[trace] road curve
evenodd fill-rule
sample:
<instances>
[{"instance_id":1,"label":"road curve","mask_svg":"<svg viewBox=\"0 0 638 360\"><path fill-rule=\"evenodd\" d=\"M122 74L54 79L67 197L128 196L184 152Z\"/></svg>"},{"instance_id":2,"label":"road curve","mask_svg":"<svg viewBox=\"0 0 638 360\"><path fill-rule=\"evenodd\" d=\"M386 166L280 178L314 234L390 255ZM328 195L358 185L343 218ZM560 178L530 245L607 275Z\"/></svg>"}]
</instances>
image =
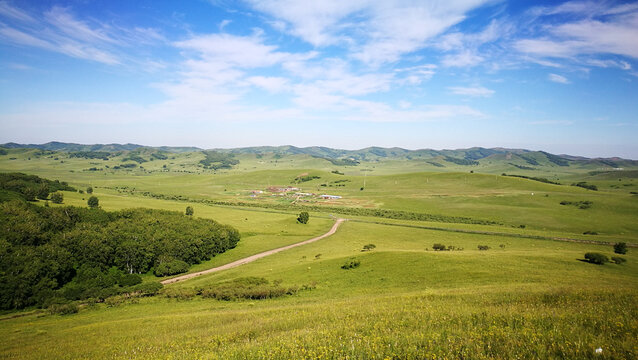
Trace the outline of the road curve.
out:
<instances>
[{"instance_id":1,"label":"road curve","mask_svg":"<svg viewBox=\"0 0 638 360\"><path fill-rule=\"evenodd\" d=\"M188 274L168 279L161 282L164 285L186 280L202 275L216 272L236 267L282 251L314 242L333 235L341 224L346 219L338 218L330 230L326 233L317 237L297 243L274 249L253 255L227 264L202 271Z\"/></svg>"}]
</instances>

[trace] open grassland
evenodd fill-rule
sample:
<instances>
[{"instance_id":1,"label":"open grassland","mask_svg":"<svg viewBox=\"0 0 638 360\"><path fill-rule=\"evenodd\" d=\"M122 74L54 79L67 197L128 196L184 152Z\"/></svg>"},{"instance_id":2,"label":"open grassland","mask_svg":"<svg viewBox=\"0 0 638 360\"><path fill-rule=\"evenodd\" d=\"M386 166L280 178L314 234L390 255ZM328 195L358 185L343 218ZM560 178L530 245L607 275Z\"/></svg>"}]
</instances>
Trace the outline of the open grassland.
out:
<instances>
[{"instance_id":1,"label":"open grassland","mask_svg":"<svg viewBox=\"0 0 638 360\"><path fill-rule=\"evenodd\" d=\"M635 359L638 355L638 249L630 247L624 264L593 265L582 260L587 251L617 256L610 245L555 241L520 236L562 237L592 241L638 243L638 197L632 194L638 183L634 172L587 174L587 170L556 168L561 185L496 175L505 169L500 162L480 164L493 174L469 173L469 167L458 166L458 171L421 169L418 161L370 162L354 167L339 166L305 155L285 157L239 155L240 164L232 170L203 170L195 165L204 156L200 153L175 154L131 170L106 170L105 164L121 164L120 158L107 160L36 157L33 152L13 150L0 158L0 171L20 171L68 182L81 189L91 185L105 211L141 207L181 211L192 205L196 217L210 218L238 229L242 237L237 247L191 268L192 272L221 265L256 253L305 240L326 232L333 223L329 212L311 211L308 225L297 224L295 217L304 206L379 209L490 220L494 225L397 219L351 214L334 236L235 268L169 285L156 297L129 298L121 296L105 303L86 303L77 314L61 316L44 312L4 314L0 321L0 358L124 358L285 359L294 358L413 359L502 358ZM202 296L206 289L248 277L258 277L298 292L265 300L216 300ZM303 191L341 195L340 200L300 199L263 193L252 197L250 191L288 185L302 187ZM87 194L64 192L64 205L86 206ZM569 185L580 180L599 187L598 192ZM433 251L433 244L453 245L454 251ZM549 177L549 172L525 171L518 174ZM205 203L201 200L235 203L231 207ZM100 171L83 171L91 166L105 169ZM362 251L367 244L375 244L374 250ZM343 270L342 265L358 263L355 267ZM304 173L310 181L295 180ZM144 281L158 279L146 273ZM592 202L586 209L578 207L585 202ZM154 194L168 195L163 199L153 198Z\"/></svg>"},{"instance_id":2,"label":"open grassland","mask_svg":"<svg viewBox=\"0 0 638 360\"><path fill-rule=\"evenodd\" d=\"M187 290L246 276L261 276L290 285L316 282L316 288L278 299L243 301L218 301L195 296L187 300L171 300L162 297L135 299L116 305L95 304L69 316L33 315L1 321L1 354L9 358L316 358L529 358L636 358L638 323L637 310L638 256L630 251L625 264L592 265L578 260L585 251L599 251L609 255L612 248L604 246L521 239L494 239L461 234L442 235L436 232L348 222L332 237L221 273L207 275L166 288ZM431 248L433 241L463 248L459 251L433 252ZM353 258L360 260L361 266L350 270L342 270L340 265ZM359 251L370 241L378 247L369 253ZM479 252L475 244L489 245L492 249ZM602 356L596 356L594 350L600 346L603 350Z\"/></svg>"},{"instance_id":3,"label":"open grassland","mask_svg":"<svg viewBox=\"0 0 638 360\"><path fill-rule=\"evenodd\" d=\"M144 205L143 197L178 198L249 205L255 207L269 207L293 211L303 206L336 208L342 207L389 210L469 218L495 222L511 228L518 228L522 225L530 232L550 233L566 237L582 237L584 232L594 232L599 235L586 237L593 240L638 242L638 194L638 179L635 171L599 172L593 175L574 169L560 181L563 185L554 185L527 179L468 172L466 166L462 172L424 172L408 173L401 171L391 175L379 175L376 168L386 166L386 161L373 165L364 163L358 166L335 166L324 160L304 155L286 156L276 159L271 155L258 158L254 155L237 155L241 162L231 170L203 170L196 165L204 156L200 153L169 154L167 160L158 160L142 163L143 169L112 170L105 167L105 163L118 164L124 155L107 160L95 159L62 158L64 153L35 157L35 150L11 150L11 154L0 156L0 170L5 171L21 171L68 182L80 188L92 185L99 194L137 196L135 201ZM283 196L266 191L270 187L296 186L309 193L340 195L342 199L326 200L311 197ZM598 186L599 192L570 185L582 181ZM584 209L570 205L561 205L561 202L579 203L586 201L591 202L591 207ZM527 176L546 176L532 171L516 171ZM103 171L83 171L91 166L98 167ZM312 178L308 181L297 181L304 174ZM265 191L262 194L252 195L251 190ZM358 215L351 212L347 216Z\"/></svg>"}]
</instances>

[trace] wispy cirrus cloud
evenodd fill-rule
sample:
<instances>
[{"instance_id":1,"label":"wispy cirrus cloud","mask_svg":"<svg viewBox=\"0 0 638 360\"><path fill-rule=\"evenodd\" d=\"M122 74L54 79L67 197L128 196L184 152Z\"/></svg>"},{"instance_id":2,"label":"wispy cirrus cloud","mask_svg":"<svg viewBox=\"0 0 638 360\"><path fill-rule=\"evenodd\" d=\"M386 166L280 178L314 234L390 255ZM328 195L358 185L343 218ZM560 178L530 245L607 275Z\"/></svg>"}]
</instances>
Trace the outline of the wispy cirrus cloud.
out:
<instances>
[{"instance_id":1,"label":"wispy cirrus cloud","mask_svg":"<svg viewBox=\"0 0 638 360\"><path fill-rule=\"evenodd\" d=\"M475 87L448 87L452 94L474 97L491 97L495 91L484 87L479 86Z\"/></svg>"},{"instance_id":2,"label":"wispy cirrus cloud","mask_svg":"<svg viewBox=\"0 0 638 360\"><path fill-rule=\"evenodd\" d=\"M612 6L604 2L573 1L553 7L535 8L531 12L543 26L536 37L521 38L513 43L514 48L520 52L542 58L558 58L576 60L583 56L618 55L638 59L638 48L635 43L638 36L638 6L634 4L628 4ZM552 16L569 13L575 20L565 21L561 18L556 19Z\"/></svg>"},{"instance_id":3,"label":"wispy cirrus cloud","mask_svg":"<svg viewBox=\"0 0 638 360\"><path fill-rule=\"evenodd\" d=\"M0 1L0 15L24 22L35 22L36 20L30 15L26 12L9 4L7 1Z\"/></svg>"},{"instance_id":4,"label":"wispy cirrus cloud","mask_svg":"<svg viewBox=\"0 0 638 360\"><path fill-rule=\"evenodd\" d=\"M569 84L570 82L566 77L556 74L552 73L548 75L548 78L550 81L562 84Z\"/></svg>"},{"instance_id":5,"label":"wispy cirrus cloud","mask_svg":"<svg viewBox=\"0 0 638 360\"><path fill-rule=\"evenodd\" d=\"M356 0L350 1L330 0L310 3L290 0L284 1L261 1L249 0L248 2L256 9L274 17L278 30L283 30L308 42L316 47L322 47L338 44L346 47L353 58L374 66L399 60L401 56L426 47L427 41L442 33L452 26L464 20L467 12L491 2L486 0L437 1L424 3L404 0L382 2L369 0Z\"/></svg>"},{"instance_id":6,"label":"wispy cirrus cloud","mask_svg":"<svg viewBox=\"0 0 638 360\"><path fill-rule=\"evenodd\" d=\"M137 47L140 43L146 45L164 42L163 36L155 29L139 27L125 28L108 25L95 21L79 20L68 7L54 6L42 13L31 13L3 1L0 5L0 16L5 18L8 22L0 22L0 40L9 43L19 46L33 47L66 55L75 58L93 61L109 65L116 65L125 62L140 62L130 55L131 49Z\"/></svg>"}]
</instances>

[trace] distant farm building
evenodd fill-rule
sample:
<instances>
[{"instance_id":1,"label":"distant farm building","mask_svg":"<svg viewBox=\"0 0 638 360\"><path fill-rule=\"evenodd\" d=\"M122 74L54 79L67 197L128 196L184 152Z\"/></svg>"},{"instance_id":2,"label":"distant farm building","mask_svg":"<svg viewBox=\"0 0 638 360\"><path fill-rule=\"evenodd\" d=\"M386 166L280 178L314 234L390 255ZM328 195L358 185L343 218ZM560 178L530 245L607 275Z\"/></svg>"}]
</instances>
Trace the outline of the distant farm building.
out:
<instances>
[{"instance_id":1,"label":"distant farm building","mask_svg":"<svg viewBox=\"0 0 638 360\"><path fill-rule=\"evenodd\" d=\"M300 196L313 196L316 194L310 193L297 192L293 195Z\"/></svg>"},{"instance_id":2,"label":"distant farm building","mask_svg":"<svg viewBox=\"0 0 638 360\"><path fill-rule=\"evenodd\" d=\"M300 188L288 186L289 187L278 187L272 186L268 188L268 191L274 193L286 193L292 191L298 191L302 190Z\"/></svg>"},{"instance_id":3,"label":"distant farm building","mask_svg":"<svg viewBox=\"0 0 638 360\"><path fill-rule=\"evenodd\" d=\"M332 195L322 194L324 195L320 195L320 198L325 199L341 199L342 197L343 196Z\"/></svg>"}]
</instances>

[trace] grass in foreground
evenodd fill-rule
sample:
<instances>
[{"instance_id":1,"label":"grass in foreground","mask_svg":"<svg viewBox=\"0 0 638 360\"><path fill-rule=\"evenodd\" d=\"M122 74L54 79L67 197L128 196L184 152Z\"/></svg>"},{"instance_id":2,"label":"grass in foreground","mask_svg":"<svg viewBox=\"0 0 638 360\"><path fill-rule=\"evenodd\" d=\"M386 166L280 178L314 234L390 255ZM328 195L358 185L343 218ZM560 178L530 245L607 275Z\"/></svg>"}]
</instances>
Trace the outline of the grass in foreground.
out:
<instances>
[{"instance_id":1,"label":"grass in foreground","mask_svg":"<svg viewBox=\"0 0 638 360\"><path fill-rule=\"evenodd\" d=\"M601 358L634 359L638 345L638 256L630 249L625 264L592 265L578 260L589 250L611 254L612 247L514 238L506 239L464 234L451 234L370 224L346 223L337 234L321 241L274 255L226 272L204 276L174 285L177 290L212 285L246 276L260 276L287 286L316 282L316 288L269 300L223 301L199 297L184 301L160 297L136 299L113 306L98 304L69 316L28 316L2 321L0 354L8 358L250 358L276 359L299 358L414 358ZM461 251L435 252L430 249L435 242L462 247ZM360 260L360 267L343 271L340 265L353 258ZM370 243L377 245L374 250L362 252L363 246ZM489 245L491 250L479 251L476 244ZM603 349L601 356L594 353L598 347Z\"/></svg>"}]
</instances>

